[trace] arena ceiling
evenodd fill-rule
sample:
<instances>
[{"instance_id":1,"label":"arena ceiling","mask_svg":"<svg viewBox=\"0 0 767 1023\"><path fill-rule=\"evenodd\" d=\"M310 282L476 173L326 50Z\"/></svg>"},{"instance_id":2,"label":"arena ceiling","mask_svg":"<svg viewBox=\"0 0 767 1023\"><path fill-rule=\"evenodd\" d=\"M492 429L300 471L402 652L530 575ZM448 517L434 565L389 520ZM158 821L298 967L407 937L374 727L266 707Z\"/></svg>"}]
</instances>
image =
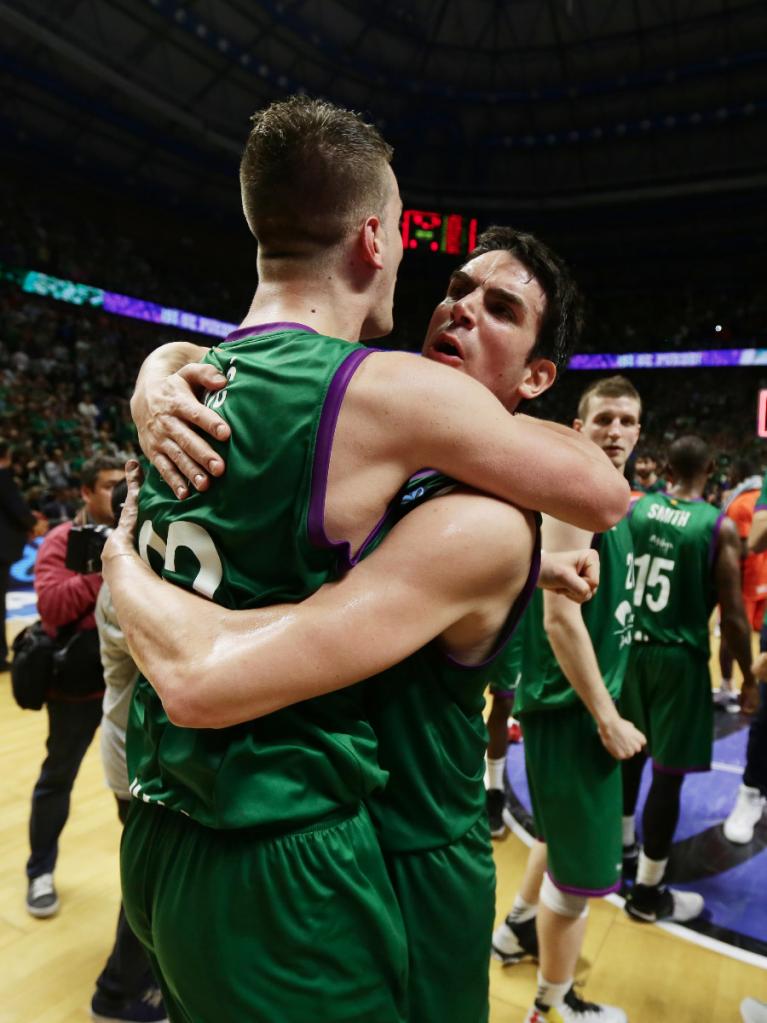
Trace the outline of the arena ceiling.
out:
<instances>
[{"instance_id":1,"label":"arena ceiling","mask_svg":"<svg viewBox=\"0 0 767 1023\"><path fill-rule=\"evenodd\" d=\"M755 0L243 0L0 0L2 83L0 125L6 145L21 155L33 153L50 167L71 162L83 172L135 187L153 188L212 208L233 207L238 157L252 111L285 94L301 91L359 109L377 123L396 148L396 166L407 202L479 207L558 208L688 193L745 191L767 184L767 3Z\"/></svg>"}]
</instances>

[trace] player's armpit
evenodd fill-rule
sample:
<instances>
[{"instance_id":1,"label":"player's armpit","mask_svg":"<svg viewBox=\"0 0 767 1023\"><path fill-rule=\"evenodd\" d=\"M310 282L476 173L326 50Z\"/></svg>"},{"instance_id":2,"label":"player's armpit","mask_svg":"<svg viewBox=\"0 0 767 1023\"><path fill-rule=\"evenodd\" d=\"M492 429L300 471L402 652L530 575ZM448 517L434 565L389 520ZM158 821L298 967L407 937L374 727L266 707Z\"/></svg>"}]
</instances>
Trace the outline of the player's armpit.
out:
<instances>
[{"instance_id":1,"label":"player's armpit","mask_svg":"<svg viewBox=\"0 0 767 1023\"><path fill-rule=\"evenodd\" d=\"M188 480L199 490L207 489L210 475L220 475L224 470L223 460L196 431L193 426L222 440L229 438L230 429L222 419L199 400L198 395L205 390L216 390L226 385L226 378L212 366L199 364L199 360L208 349L186 342L176 342L161 347L150 354L142 366L131 401L131 412L138 431L139 441L143 451L178 497L188 496Z\"/></svg>"},{"instance_id":2,"label":"player's armpit","mask_svg":"<svg viewBox=\"0 0 767 1023\"><path fill-rule=\"evenodd\" d=\"M160 580L135 556L116 556L105 561L105 574L132 653L160 696L171 721L186 727L224 727L268 714L296 702L343 687L383 670L474 615L486 615L488 594L510 593L509 573L514 574L520 590L529 570L534 531L527 516L502 504L503 531L500 527L501 513L492 516L482 505L499 505L480 495L452 495L440 498L412 511L395 527L381 546L343 579L322 589L301 604L253 611L230 611Z\"/></svg>"},{"instance_id":3,"label":"player's armpit","mask_svg":"<svg viewBox=\"0 0 767 1023\"><path fill-rule=\"evenodd\" d=\"M542 511L592 532L606 530L626 514L629 502L629 485L598 447L576 431L521 415L511 415L484 385L445 366L397 353L381 353L366 360L375 371L364 377L392 445L399 447L392 455L401 459L406 475L425 466L436 468L468 484L528 509Z\"/></svg>"}]
</instances>

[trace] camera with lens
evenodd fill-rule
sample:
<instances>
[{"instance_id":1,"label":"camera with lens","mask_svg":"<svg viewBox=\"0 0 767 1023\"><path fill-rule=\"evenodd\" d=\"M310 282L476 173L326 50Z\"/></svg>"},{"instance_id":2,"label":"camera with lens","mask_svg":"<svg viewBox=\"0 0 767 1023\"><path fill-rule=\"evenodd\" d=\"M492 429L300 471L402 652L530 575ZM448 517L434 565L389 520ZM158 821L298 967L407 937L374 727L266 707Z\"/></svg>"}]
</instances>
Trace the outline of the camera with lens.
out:
<instances>
[{"instance_id":1,"label":"camera with lens","mask_svg":"<svg viewBox=\"0 0 767 1023\"><path fill-rule=\"evenodd\" d=\"M101 554L107 539L113 530L111 526L90 524L72 526L68 540L65 561L66 568L77 573L87 574L100 572L102 567Z\"/></svg>"}]
</instances>

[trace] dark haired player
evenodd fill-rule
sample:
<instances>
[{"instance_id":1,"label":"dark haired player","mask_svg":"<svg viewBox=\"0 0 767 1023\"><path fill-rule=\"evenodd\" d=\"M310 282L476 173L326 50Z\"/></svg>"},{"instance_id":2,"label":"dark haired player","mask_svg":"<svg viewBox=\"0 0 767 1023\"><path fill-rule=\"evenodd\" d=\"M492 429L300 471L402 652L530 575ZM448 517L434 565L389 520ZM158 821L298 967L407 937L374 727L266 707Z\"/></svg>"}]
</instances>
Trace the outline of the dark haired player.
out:
<instances>
[{"instance_id":1,"label":"dark haired player","mask_svg":"<svg viewBox=\"0 0 767 1023\"><path fill-rule=\"evenodd\" d=\"M756 688L751 669L750 628L745 616L740 585L740 541L734 523L703 499L704 488L713 468L709 449L701 437L684 436L669 447L668 462L672 483L667 493L648 495L634 505L629 521L635 552L635 642L631 651L620 704L622 713L645 732L653 766L652 782L643 813L643 845L638 862L636 883L626 898L625 911L634 919L651 923L665 918L684 922L701 914L704 904L700 894L669 889L663 882L679 814L681 789L686 773L710 770L713 730L709 653L709 619L717 600L721 606L721 630L744 675L743 700L752 700ZM646 754L642 753L624 764L624 816L633 818Z\"/></svg>"},{"instance_id":2,"label":"dark haired player","mask_svg":"<svg viewBox=\"0 0 767 1023\"><path fill-rule=\"evenodd\" d=\"M162 626L148 649L141 645L147 670L173 718L185 723L232 724L329 688L318 673L327 650L330 682L333 688L402 660L368 687L367 708L378 742L380 763L389 773L388 787L368 798L404 918L410 956L409 1016L414 1019L481 1020L487 1017L487 964L494 907L494 871L483 810L482 757L485 732L481 714L483 691L495 656L522 606L508 612L528 573L531 535L520 534L517 510L479 495L456 492L453 481L432 472L417 475L392 513L408 512L380 547L342 582L295 610L277 640L287 643L294 675L310 664L314 675L295 688L282 669L274 672L278 685L269 702L247 703L245 684L259 685L275 658L263 637L253 652L241 630L267 613L231 614L207 605L184 610L188 596L175 589L159 598L151 590L162 585L152 577L123 588L120 614L128 629L154 630L165 620L194 622L192 636ZM548 295L529 268L537 260L545 280L545 263L554 258L533 238L508 230L487 231L469 262L451 277L447 295L432 317L423 351L429 359L461 360L466 372L495 383L511 409L522 395L533 396L532 375L553 382L555 366L543 353L531 361ZM227 635L227 655L212 665L207 661L207 630ZM410 652L441 630L441 643ZM195 681L187 686L184 670L193 663ZM515 317L503 297L514 294ZM165 606L162 617L146 609ZM505 549L514 550L513 564L506 559ZM320 620L322 642L315 641ZM188 718L190 700L196 717Z\"/></svg>"},{"instance_id":3,"label":"dark haired player","mask_svg":"<svg viewBox=\"0 0 767 1023\"><path fill-rule=\"evenodd\" d=\"M159 572L229 608L303 599L360 558L392 498L413 473L429 465L527 504L564 505L564 516L611 521L626 489L600 456L562 431L513 419L481 384L422 359L364 349L355 342L390 330L393 287L402 251L397 227L401 206L385 142L356 116L325 103L298 99L276 104L256 116L241 167L243 207L258 244L259 285L242 327L206 357L228 384L209 399L231 428L227 473L211 490L178 504L153 472L142 495L139 546ZM402 1018L407 964L400 916L366 804L384 779L360 691L329 694L223 731L232 686L217 687L218 716L185 692L169 718L152 686L138 681L128 739L128 757L137 803L123 841L123 878L129 919L158 960L169 1010L219 1020L257 1017L384 1021ZM482 349L447 328L435 341L447 366L460 361L492 376L504 401L519 387L534 394L551 378L551 362L526 349L515 362L502 359L497 341L540 322L540 341L560 340L559 320L547 318L565 296L554 288L550 307L530 270L517 270L511 285L488 284L481 311L493 343ZM204 975L190 966L200 920L216 915L223 923ZM606 503L596 500L585 480L562 491L561 471L574 450L584 473L606 480ZM536 457L518 447L528 427L545 450ZM479 284L494 276L492 259ZM173 890L160 881L173 870ZM209 884L196 881L201 868Z\"/></svg>"}]
</instances>

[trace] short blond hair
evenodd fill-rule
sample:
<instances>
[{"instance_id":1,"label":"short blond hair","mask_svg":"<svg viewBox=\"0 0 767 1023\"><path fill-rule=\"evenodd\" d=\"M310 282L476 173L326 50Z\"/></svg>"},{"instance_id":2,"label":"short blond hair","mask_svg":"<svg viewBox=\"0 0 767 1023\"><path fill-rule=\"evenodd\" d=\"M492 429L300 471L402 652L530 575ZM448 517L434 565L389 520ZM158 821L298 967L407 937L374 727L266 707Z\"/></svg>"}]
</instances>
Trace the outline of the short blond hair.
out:
<instances>
[{"instance_id":1,"label":"short blond hair","mask_svg":"<svg viewBox=\"0 0 767 1023\"><path fill-rule=\"evenodd\" d=\"M610 377L599 379L591 383L582 394L579 401L577 413L577 418L583 421L587 419L589 402L593 398L620 398L625 397L638 401L640 417L642 410L642 404L640 395L635 386L625 377L621 375L615 375Z\"/></svg>"},{"instance_id":2,"label":"short blond hair","mask_svg":"<svg viewBox=\"0 0 767 1023\"><path fill-rule=\"evenodd\" d=\"M252 127L240 164L240 181L243 208L249 227L259 243L262 258L284 258L334 246L342 241L359 216L382 213L390 190L387 173L393 151L375 126L365 122L358 114L322 100L296 95L253 114Z\"/></svg>"}]
</instances>

